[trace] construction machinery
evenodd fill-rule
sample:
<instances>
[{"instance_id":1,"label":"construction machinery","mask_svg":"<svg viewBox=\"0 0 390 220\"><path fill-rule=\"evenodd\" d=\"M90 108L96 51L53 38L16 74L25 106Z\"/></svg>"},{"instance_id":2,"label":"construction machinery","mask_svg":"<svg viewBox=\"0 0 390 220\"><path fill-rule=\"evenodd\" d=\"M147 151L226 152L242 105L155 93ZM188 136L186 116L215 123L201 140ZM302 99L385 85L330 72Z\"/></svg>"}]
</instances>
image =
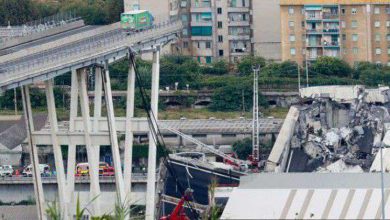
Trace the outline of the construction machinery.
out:
<instances>
[{"instance_id":1,"label":"construction machinery","mask_svg":"<svg viewBox=\"0 0 390 220\"><path fill-rule=\"evenodd\" d=\"M172 213L167 216L164 216L159 219L162 220L190 220L190 218L186 215L184 207L184 204L189 202L191 200L193 191L192 190L188 188L183 195L173 211L172 212Z\"/></svg>"}]
</instances>

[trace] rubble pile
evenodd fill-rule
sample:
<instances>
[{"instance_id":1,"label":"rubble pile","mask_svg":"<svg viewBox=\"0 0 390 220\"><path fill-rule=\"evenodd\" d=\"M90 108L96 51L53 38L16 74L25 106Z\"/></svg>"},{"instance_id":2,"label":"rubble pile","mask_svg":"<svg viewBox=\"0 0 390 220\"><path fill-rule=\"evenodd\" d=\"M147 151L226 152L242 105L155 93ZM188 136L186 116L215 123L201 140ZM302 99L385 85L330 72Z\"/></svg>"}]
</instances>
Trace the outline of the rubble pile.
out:
<instances>
[{"instance_id":1,"label":"rubble pile","mask_svg":"<svg viewBox=\"0 0 390 220\"><path fill-rule=\"evenodd\" d=\"M299 106L299 115L290 144L290 157L287 166L288 172L364 172L369 171L381 144L386 129L390 123L389 105L390 95L388 87L372 90L357 86L353 88L355 92L354 98L346 99L338 98L326 93L321 93L311 97L305 97L306 104Z\"/></svg>"}]
</instances>

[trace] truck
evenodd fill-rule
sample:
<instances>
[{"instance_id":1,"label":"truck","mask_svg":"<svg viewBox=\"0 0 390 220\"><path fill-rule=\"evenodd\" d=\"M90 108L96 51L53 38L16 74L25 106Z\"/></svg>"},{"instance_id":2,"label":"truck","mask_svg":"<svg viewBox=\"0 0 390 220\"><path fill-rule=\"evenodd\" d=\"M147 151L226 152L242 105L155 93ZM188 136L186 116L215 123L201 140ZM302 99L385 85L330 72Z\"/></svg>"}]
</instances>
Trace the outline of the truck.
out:
<instances>
[{"instance_id":1,"label":"truck","mask_svg":"<svg viewBox=\"0 0 390 220\"><path fill-rule=\"evenodd\" d=\"M150 12L146 10L132 10L134 11L125 12L121 14L121 19L120 23L122 29L128 32L137 32L145 30L151 28L153 25L154 19Z\"/></svg>"},{"instance_id":2,"label":"truck","mask_svg":"<svg viewBox=\"0 0 390 220\"><path fill-rule=\"evenodd\" d=\"M50 166L46 164L39 164L39 168L41 176L46 177L47 177L51 175L50 170ZM22 173L23 176L27 177L31 177L33 176L32 172L33 168L31 164L24 168L24 169Z\"/></svg>"}]
</instances>

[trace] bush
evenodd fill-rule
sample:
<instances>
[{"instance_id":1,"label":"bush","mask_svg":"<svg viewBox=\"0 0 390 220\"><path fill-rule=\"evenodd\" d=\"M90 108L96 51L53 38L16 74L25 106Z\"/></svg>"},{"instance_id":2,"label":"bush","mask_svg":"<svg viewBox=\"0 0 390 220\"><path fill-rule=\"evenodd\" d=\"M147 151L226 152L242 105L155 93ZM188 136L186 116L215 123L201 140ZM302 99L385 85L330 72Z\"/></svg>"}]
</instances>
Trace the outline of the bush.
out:
<instances>
[{"instance_id":1,"label":"bush","mask_svg":"<svg viewBox=\"0 0 390 220\"><path fill-rule=\"evenodd\" d=\"M229 64L224 60L219 60L214 62L210 65L209 65L202 67L202 71L200 71L204 74L219 75L223 75L228 73L229 71Z\"/></svg>"},{"instance_id":2,"label":"bush","mask_svg":"<svg viewBox=\"0 0 390 220\"><path fill-rule=\"evenodd\" d=\"M237 155L238 158L242 160L244 160L248 159L249 155L253 154L252 153L252 139L250 138L245 138L245 139L237 141L233 144L233 150Z\"/></svg>"},{"instance_id":3,"label":"bush","mask_svg":"<svg viewBox=\"0 0 390 220\"><path fill-rule=\"evenodd\" d=\"M266 63L266 61L265 59L261 57L251 56L246 56L241 59L237 66L239 74L240 75L242 76L249 75L253 72L253 69L252 69L254 65L260 65L261 67L265 67Z\"/></svg>"},{"instance_id":4,"label":"bush","mask_svg":"<svg viewBox=\"0 0 390 220\"><path fill-rule=\"evenodd\" d=\"M310 73L313 74L318 74L328 76L348 77L352 77L352 69L349 65L349 64L342 60L337 58L324 56L317 59L310 68Z\"/></svg>"}]
</instances>

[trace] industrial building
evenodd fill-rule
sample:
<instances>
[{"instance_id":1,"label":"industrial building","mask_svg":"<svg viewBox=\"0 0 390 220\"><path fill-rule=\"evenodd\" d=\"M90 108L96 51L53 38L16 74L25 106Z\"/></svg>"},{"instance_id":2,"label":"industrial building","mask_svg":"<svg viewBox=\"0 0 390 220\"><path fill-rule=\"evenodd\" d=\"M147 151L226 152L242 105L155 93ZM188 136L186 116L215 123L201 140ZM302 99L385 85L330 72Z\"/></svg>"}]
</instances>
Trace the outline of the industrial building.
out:
<instances>
[{"instance_id":1,"label":"industrial building","mask_svg":"<svg viewBox=\"0 0 390 220\"><path fill-rule=\"evenodd\" d=\"M277 60L281 60L280 47L280 23L279 0L269 0L265 1L249 0L167 0L163 1L159 0L129 0L125 2L126 10L137 8L148 10L158 18L164 15L171 16L176 16L180 18L184 25L181 37L174 46L172 52L178 52L182 54L191 56L201 63L210 63L215 60L222 58L232 63L236 62L244 56L253 54L264 57L268 59ZM271 20L272 25L269 24Z\"/></svg>"},{"instance_id":2,"label":"industrial building","mask_svg":"<svg viewBox=\"0 0 390 220\"><path fill-rule=\"evenodd\" d=\"M389 214L388 212L390 203L388 204L390 175L386 173L384 176L384 186L382 192L381 183L381 178L379 173L285 173L281 174L271 173L262 173L241 177L240 186L232 191L226 206L220 219L375 219L388 218ZM382 209L382 197L385 209Z\"/></svg>"},{"instance_id":3,"label":"industrial building","mask_svg":"<svg viewBox=\"0 0 390 220\"><path fill-rule=\"evenodd\" d=\"M302 64L306 61L312 61L322 56L338 57L346 61L351 65L361 61L366 61L384 65L390 65L389 55L390 51L389 47L390 37L389 31L390 25L389 14L390 16L390 1L386 0L381 1L367 0L280 0L281 22L282 60L291 60Z\"/></svg>"}]
</instances>

